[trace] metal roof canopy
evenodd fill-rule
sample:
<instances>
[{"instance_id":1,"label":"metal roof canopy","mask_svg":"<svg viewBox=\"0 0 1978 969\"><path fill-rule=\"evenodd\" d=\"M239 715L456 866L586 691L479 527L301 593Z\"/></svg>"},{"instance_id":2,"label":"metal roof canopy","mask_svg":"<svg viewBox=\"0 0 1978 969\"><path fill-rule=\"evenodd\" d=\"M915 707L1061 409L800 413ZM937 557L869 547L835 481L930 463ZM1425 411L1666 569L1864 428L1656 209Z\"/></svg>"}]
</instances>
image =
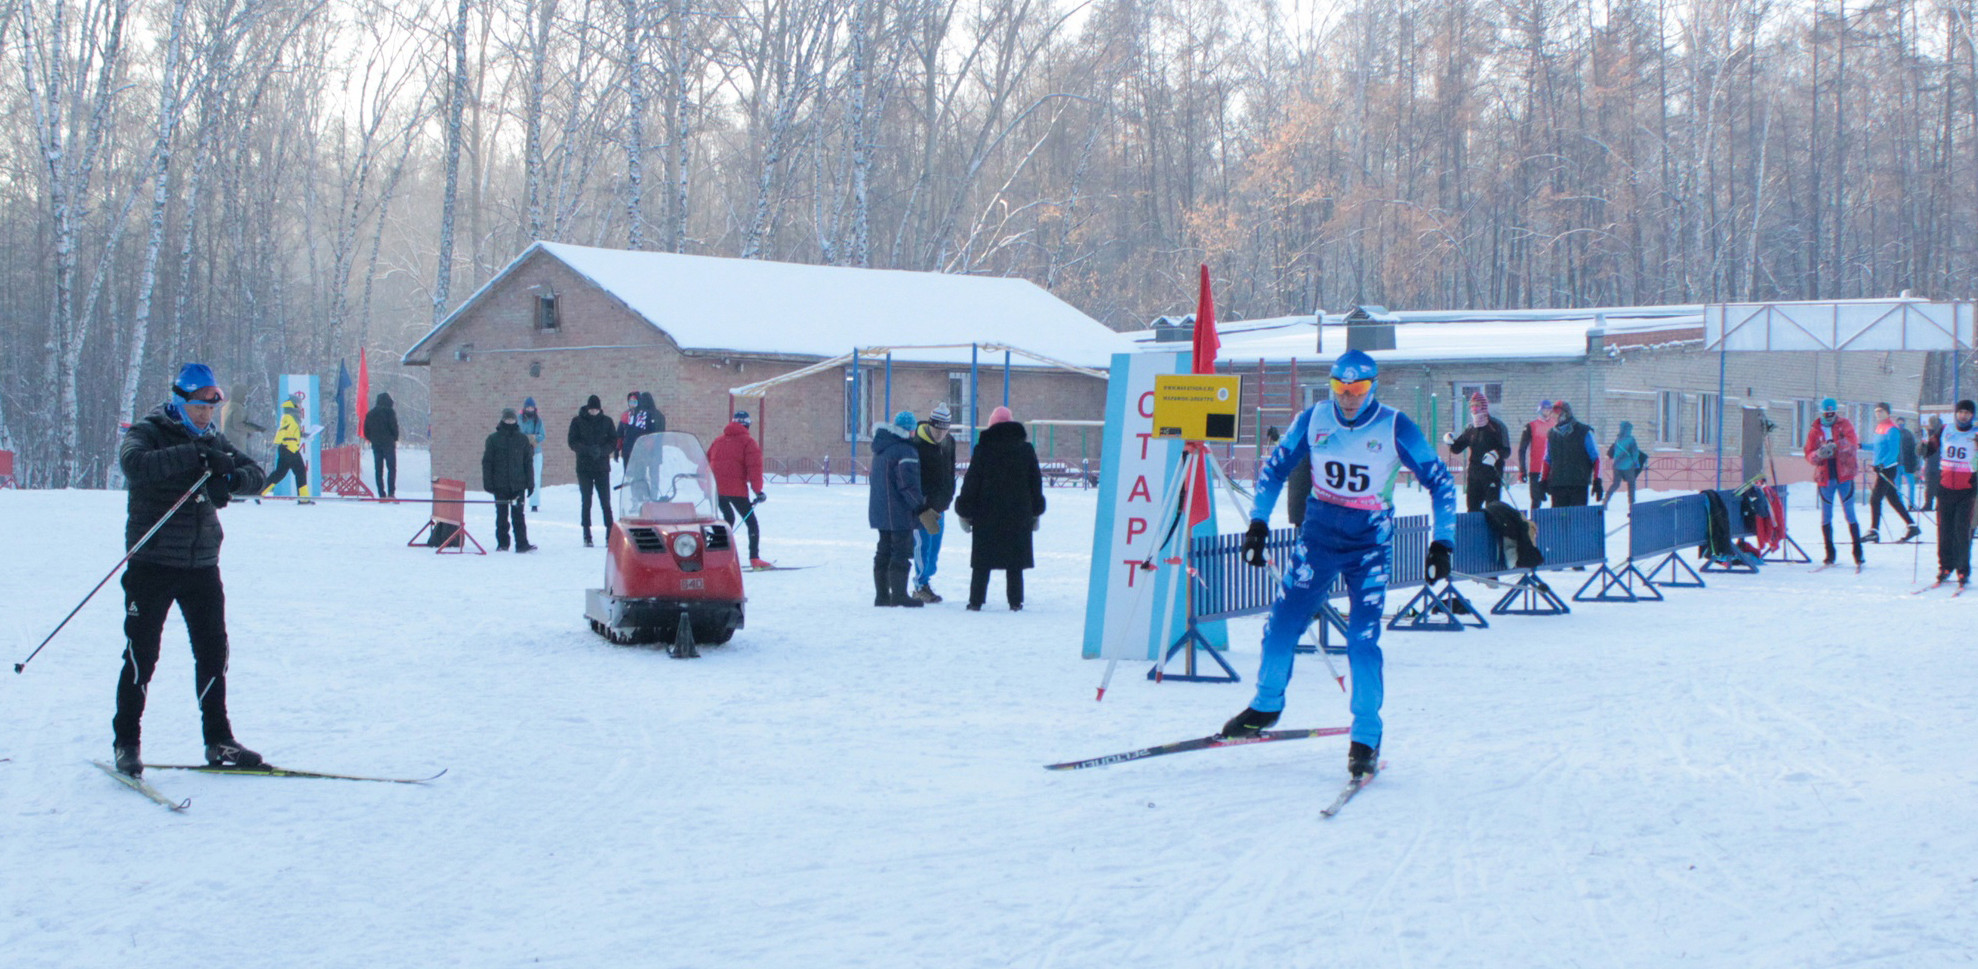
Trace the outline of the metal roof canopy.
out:
<instances>
[{"instance_id":1,"label":"metal roof canopy","mask_svg":"<svg viewBox=\"0 0 1978 969\"><path fill-rule=\"evenodd\" d=\"M971 348L982 351L1010 353L1043 363L1048 366L1082 374L1104 380L1108 376L1105 372L1079 366L1017 347L1001 344L982 343L978 344L944 344L878 347L862 347L855 351L861 362L884 362L892 352L902 350L949 349ZM774 387L849 364L854 354L846 353L778 376L732 388L728 392L734 397L763 398ZM919 361L901 361L906 364L919 364ZM952 366L947 364L927 364L938 366Z\"/></svg>"},{"instance_id":2,"label":"metal roof canopy","mask_svg":"<svg viewBox=\"0 0 1978 969\"><path fill-rule=\"evenodd\" d=\"M1972 349L1974 337L1974 313L1978 305L1970 302L1936 302L1910 299L1709 304L1704 309L1705 349L1720 351L1949 351Z\"/></svg>"}]
</instances>

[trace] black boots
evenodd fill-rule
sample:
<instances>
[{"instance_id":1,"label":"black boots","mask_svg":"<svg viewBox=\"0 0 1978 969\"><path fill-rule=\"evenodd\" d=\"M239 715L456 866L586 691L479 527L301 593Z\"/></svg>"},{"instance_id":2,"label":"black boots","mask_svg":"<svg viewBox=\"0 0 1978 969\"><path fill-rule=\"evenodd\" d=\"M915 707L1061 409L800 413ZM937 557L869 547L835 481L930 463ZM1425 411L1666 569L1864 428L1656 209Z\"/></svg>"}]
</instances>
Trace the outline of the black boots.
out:
<instances>
[{"instance_id":1,"label":"black boots","mask_svg":"<svg viewBox=\"0 0 1978 969\"><path fill-rule=\"evenodd\" d=\"M1227 738L1252 738L1279 722L1280 713L1276 711L1259 711L1252 708L1247 708L1228 721L1221 730L1220 736Z\"/></svg>"},{"instance_id":2,"label":"black boots","mask_svg":"<svg viewBox=\"0 0 1978 969\"><path fill-rule=\"evenodd\" d=\"M1863 544L1863 538L1857 523L1849 522L1849 529L1852 540L1852 553L1855 564L1859 566L1864 563Z\"/></svg>"},{"instance_id":3,"label":"black boots","mask_svg":"<svg viewBox=\"0 0 1978 969\"><path fill-rule=\"evenodd\" d=\"M260 754L243 747L232 741L207 744L205 754L208 765L212 767L247 769L266 767L266 763Z\"/></svg>"},{"instance_id":4,"label":"black boots","mask_svg":"<svg viewBox=\"0 0 1978 969\"><path fill-rule=\"evenodd\" d=\"M143 767L140 754L140 746L136 743L113 745L114 765L118 771L132 777L138 776L142 773Z\"/></svg>"},{"instance_id":5,"label":"black boots","mask_svg":"<svg viewBox=\"0 0 1978 969\"><path fill-rule=\"evenodd\" d=\"M1825 549L1823 564L1832 566L1836 561L1837 555L1832 524L1823 524L1821 528Z\"/></svg>"},{"instance_id":6,"label":"black boots","mask_svg":"<svg viewBox=\"0 0 1978 969\"><path fill-rule=\"evenodd\" d=\"M1378 748L1370 747L1357 741L1351 743L1349 748L1348 767L1349 773L1353 779L1358 780L1369 777L1378 772Z\"/></svg>"}]
</instances>

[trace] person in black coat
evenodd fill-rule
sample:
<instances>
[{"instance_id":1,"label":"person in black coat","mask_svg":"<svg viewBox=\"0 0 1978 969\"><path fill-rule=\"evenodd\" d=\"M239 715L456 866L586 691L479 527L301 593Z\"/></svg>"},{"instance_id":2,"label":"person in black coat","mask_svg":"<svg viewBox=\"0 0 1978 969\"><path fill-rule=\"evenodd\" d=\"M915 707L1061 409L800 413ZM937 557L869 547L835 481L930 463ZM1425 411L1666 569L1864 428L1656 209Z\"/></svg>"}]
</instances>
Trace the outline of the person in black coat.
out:
<instances>
[{"instance_id":1,"label":"person in black coat","mask_svg":"<svg viewBox=\"0 0 1978 969\"><path fill-rule=\"evenodd\" d=\"M208 762L219 766L252 767L262 763L261 757L235 741L226 706L226 672L229 650L225 619L225 597L218 564L223 532L216 512L236 495L256 495L266 482L264 469L225 439L214 422L223 396L208 366L186 363L172 387L176 397L129 426L118 451L128 490L125 548L132 549L122 582L126 597L124 629L126 641L113 721L113 753L117 769L134 776L141 772L141 719L161 647L162 632L169 609L176 604L186 625L195 664L195 683Z\"/></svg>"},{"instance_id":2,"label":"person in black coat","mask_svg":"<svg viewBox=\"0 0 1978 969\"><path fill-rule=\"evenodd\" d=\"M533 445L520 429L516 412L511 407L502 411L501 421L486 439L482 461L483 488L495 498L497 551L509 550L511 523L514 535L514 550L521 554L536 549L527 541L524 499L533 487Z\"/></svg>"},{"instance_id":3,"label":"person in black coat","mask_svg":"<svg viewBox=\"0 0 1978 969\"><path fill-rule=\"evenodd\" d=\"M593 545L591 526L592 497L595 493L608 540L614 525L610 499L610 460L617 447L618 433L615 423L602 413L600 397L591 395L582 409L571 420L567 435L567 445L575 454L576 476L581 498L580 522L582 526L584 543L588 547Z\"/></svg>"},{"instance_id":4,"label":"person in black coat","mask_svg":"<svg viewBox=\"0 0 1978 969\"><path fill-rule=\"evenodd\" d=\"M890 424L876 424L872 432L868 524L879 533L874 561L875 607L922 607L924 603L907 592L913 549L913 535L920 512L926 509L918 453L910 441L917 423L912 412L902 410Z\"/></svg>"},{"instance_id":5,"label":"person in black coat","mask_svg":"<svg viewBox=\"0 0 1978 969\"><path fill-rule=\"evenodd\" d=\"M1502 469L1511 452L1508 430L1502 421L1489 414L1487 399L1481 392L1474 392L1469 400L1471 423L1461 434L1445 437L1453 455L1468 451L1465 480L1466 512L1483 511L1486 503L1499 500L1502 486Z\"/></svg>"},{"instance_id":6,"label":"person in black coat","mask_svg":"<svg viewBox=\"0 0 1978 969\"><path fill-rule=\"evenodd\" d=\"M1021 610L1024 596L1022 571L1034 566L1032 536L1046 507L1038 458L1023 426L1015 421L1007 407L998 407L991 414L989 427L978 437L955 507L956 515L973 535L969 611L979 611L985 601L990 571L1005 569L1007 600L1012 611Z\"/></svg>"},{"instance_id":7,"label":"person in black coat","mask_svg":"<svg viewBox=\"0 0 1978 969\"><path fill-rule=\"evenodd\" d=\"M371 444L374 458L374 474L377 485L377 496L381 498L395 497L397 463L395 449L400 433L392 399L388 393L379 393L372 409L365 415L361 434Z\"/></svg>"}]
</instances>

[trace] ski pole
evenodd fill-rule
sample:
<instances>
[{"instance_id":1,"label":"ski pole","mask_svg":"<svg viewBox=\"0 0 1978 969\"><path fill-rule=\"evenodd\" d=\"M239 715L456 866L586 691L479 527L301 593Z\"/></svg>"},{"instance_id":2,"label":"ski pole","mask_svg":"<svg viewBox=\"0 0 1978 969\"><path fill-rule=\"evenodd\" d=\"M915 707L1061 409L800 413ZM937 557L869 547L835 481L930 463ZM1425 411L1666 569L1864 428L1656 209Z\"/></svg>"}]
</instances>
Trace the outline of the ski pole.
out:
<instances>
[{"instance_id":1,"label":"ski pole","mask_svg":"<svg viewBox=\"0 0 1978 969\"><path fill-rule=\"evenodd\" d=\"M22 674L26 666L66 625L130 558L147 543L170 517L205 484L211 476L211 469L202 471L200 476L126 553L104 577L41 642L30 655L14 666L15 673Z\"/></svg>"}]
</instances>

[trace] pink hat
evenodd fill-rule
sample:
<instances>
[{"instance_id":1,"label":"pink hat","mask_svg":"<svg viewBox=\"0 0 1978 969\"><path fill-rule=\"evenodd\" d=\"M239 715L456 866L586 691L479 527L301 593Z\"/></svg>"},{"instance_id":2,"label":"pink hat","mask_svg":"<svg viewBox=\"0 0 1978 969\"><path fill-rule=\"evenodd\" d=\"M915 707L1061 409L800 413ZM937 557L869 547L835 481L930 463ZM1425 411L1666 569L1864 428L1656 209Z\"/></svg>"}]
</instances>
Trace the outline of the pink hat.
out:
<instances>
[{"instance_id":1,"label":"pink hat","mask_svg":"<svg viewBox=\"0 0 1978 969\"><path fill-rule=\"evenodd\" d=\"M988 420L988 424L993 425L1008 422L1013 422L1014 418L1010 409L1006 406L999 406L992 410Z\"/></svg>"}]
</instances>

